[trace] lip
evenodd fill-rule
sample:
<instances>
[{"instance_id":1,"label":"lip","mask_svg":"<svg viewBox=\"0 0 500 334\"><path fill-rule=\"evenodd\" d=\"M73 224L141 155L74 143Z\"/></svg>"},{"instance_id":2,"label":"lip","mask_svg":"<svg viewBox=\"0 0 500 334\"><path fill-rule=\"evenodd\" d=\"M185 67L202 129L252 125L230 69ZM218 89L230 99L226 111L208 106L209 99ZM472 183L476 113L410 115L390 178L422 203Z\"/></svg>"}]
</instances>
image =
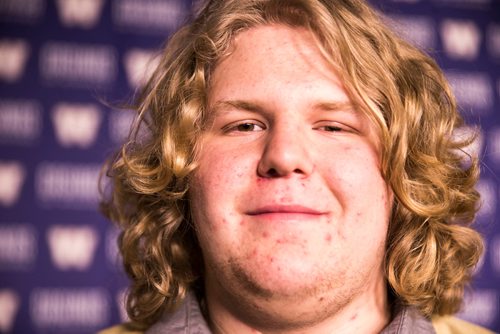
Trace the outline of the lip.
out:
<instances>
[{"instance_id":1,"label":"lip","mask_svg":"<svg viewBox=\"0 0 500 334\"><path fill-rule=\"evenodd\" d=\"M259 207L246 213L251 216L276 215L300 215L319 216L324 215L326 212L316 210L305 206L299 205L269 205L260 207Z\"/></svg>"}]
</instances>

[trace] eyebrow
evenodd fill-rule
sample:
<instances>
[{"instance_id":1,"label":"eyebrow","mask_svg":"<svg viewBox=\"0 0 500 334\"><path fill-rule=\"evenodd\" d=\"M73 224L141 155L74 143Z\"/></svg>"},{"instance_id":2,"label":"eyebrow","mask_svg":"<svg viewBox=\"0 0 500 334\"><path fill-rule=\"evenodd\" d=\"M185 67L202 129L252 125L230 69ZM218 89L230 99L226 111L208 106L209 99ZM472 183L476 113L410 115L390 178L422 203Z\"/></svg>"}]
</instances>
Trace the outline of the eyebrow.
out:
<instances>
[{"instance_id":1,"label":"eyebrow","mask_svg":"<svg viewBox=\"0 0 500 334\"><path fill-rule=\"evenodd\" d=\"M253 112L263 112L265 108L264 108L258 103L250 101L238 100L222 100L216 102L210 109L214 115L218 114L223 113L231 109L235 109L248 111ZM315 103L310 109L314 110L327 111L340 111L355 112L356 110L355 106L349 101L332 101L330 102L323 102Z\"/></svg>"},{"instance_id":2,"label":"eyebrow","mask_svg":"<svg viewBox=\"0 0 500 334\"><path fill-rule=\"evenodd\" d=\"M232 109L246 110L247 111L256 112L263 111L263 108L257 103L249 101L237 100L222 100L216 102L210 109L213 114L223 113Z\"/></svg>"},{"instance_id":3,"label":"eyebrow","mask_svg":"<svg viewBox=\"0 0 500 334\"><path fill-rule=\"evenodd\" d=\"M352 102L348 101L335 101L333 102L321 102L314 105L313 104L313 109L318 109L322 111L339 111L356 112L357 108L356 109Z\"/></svg>"}]
</instances>

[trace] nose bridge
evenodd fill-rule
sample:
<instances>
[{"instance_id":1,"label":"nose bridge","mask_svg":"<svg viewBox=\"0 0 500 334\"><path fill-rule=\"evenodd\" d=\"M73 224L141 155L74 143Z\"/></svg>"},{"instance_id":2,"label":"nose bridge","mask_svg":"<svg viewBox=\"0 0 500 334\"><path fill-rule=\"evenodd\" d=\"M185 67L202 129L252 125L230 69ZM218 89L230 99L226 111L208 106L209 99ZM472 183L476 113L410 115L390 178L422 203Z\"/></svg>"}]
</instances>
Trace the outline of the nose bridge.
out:
<instances>
[{"instance_id":1,"label":"nose bridge","mask_svg":"<svg viewBox=\"0 0 500 334\"><path fill-rule=\"evenodd\" d=\"M305 175L311 174L313 163L310 156L310 148L307 132L299 123L288 120L283 120L272 125L269 130L259 165L259 174L267 177L286 176L295 173Z\"/></svg>"}]
</instances>

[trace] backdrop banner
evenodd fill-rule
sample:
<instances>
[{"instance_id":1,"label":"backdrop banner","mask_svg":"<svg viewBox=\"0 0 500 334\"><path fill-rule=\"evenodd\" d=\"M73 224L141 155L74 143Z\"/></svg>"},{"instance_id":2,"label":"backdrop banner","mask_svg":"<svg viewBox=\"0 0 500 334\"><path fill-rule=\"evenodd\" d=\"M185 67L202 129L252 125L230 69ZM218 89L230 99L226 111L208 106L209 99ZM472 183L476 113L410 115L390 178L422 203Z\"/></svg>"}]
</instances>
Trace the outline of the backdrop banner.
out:
<instances>
[{"instance_id":1,"label":"backdrop banner","mask_svg":"<svg viewBox=\"0 0 500 334\"><path fill-rule=\"evenodd\" d=\"M123 304L128 281L122 270L116 244L117 229L97 212L98 196L97 182L102 163L123 141L128 133L134 112L109 107L131 101L132 94L142 85L157 62L158 51L168 36L191 17L197 2L188 0L0 0L0 333L90 333L127 319ZM498 208L500 176L500 0L372 0L373 4L383 12L389 24L403 36L435 58L450 80L461 110L469 125L461 130L466 134L479 126L481 135L469 149L481 158L482 172L479 188L482 198L477 224L486 241L486 252L477 269L473 287L468 293L460 317L500 332L500 215Z\"/></svg>"}]
</instances>

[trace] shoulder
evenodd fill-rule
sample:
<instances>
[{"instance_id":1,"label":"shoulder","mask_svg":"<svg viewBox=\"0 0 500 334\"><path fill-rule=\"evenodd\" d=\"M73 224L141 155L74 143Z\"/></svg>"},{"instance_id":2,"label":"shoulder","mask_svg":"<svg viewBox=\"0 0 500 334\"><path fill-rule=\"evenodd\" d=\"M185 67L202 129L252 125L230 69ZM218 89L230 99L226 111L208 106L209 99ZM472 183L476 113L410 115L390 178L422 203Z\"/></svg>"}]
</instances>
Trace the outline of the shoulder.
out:
<instances>
[{"instance_id":1,"label":"shoulder","mask_svg":"<svg viewBox=\"0 0 500 334\"><path fill-rule=\"evenodd\" d=\"M112 327L107 328L100 331L96 334L142 334L145 332L135 330L130 328L130 326L126 323L124 324L116 325Z\"/></svg>"},{"instance_id":2,"label":"shoulder","mask_svg":"<svg viewBox=\"0 0 500 334\"><path fill-rule=\"evenodd\" d=\"M432 318L432 324L435 329L437 334L470 334L493 334L495 333L487 329L452 316L437 316Z\"/></svg>"}]
</instances>

